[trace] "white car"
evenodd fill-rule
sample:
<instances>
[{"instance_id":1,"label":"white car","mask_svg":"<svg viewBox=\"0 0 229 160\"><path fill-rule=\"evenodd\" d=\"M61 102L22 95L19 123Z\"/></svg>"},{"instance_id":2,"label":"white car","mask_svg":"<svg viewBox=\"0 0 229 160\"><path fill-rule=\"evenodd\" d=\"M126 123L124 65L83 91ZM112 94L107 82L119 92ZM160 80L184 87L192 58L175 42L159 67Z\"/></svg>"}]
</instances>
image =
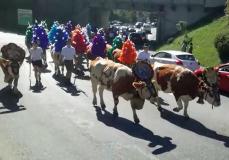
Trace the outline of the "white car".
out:
<instances>
[{"instance_id":1,"label":"white car","mask_svg":"<svg viewBox=\"0 0 229 160\"><path fill-rule=\"evenodd\" d=\"M171 50L163 50L165 51L160 51L150 56L150 61L152 65L155 61L156 62L167 64L175 64L183 66L193 71L199 68L200 68L200 66L198 60L191 54L186 52Z\"/></svg>"}]
</instances>

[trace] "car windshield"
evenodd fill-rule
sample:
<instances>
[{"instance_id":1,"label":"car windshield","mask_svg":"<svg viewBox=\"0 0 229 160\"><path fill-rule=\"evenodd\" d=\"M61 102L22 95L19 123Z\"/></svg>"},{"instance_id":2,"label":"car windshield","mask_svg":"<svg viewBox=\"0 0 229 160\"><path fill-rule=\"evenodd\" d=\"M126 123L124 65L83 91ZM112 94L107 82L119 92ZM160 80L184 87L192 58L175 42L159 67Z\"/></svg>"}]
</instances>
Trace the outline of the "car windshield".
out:
<instances>
[{"instance_id":1,"label":"car windshield","mask_svg":"<svg viewBox=\"0 0 229 160\"><path fill-rule=\"evenodd\" d=\"M176 57L182 60L186 60L195 61L195 57L192 55L177 55Z\"/></svg>"}]
</instances>

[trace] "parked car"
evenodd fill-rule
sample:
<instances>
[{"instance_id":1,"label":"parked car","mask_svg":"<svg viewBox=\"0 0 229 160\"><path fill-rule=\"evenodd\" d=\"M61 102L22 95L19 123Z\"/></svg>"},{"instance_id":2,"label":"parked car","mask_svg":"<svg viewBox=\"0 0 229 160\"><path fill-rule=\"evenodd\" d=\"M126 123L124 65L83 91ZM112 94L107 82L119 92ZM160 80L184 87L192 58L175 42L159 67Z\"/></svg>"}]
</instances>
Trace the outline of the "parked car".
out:
<instances>
[{"instance_id":1,"label":"parked car","mask_svg":"<svg viewBox=\"0 0 229 160\"><path fill-rule=\"evenodd\" d=\"M191 54L186 52L171 50L163 50L165 51L160 51L150 56L150 61L152 65L154 62L158 62L168 64L175 64L183 66L193 71L199 68L200 68L200 66L198 60Z\"/></svg>"},{"instance_id":2,"label":"parked car","mask_svg":"<svg viewBox=\"0 0 229 160\"><path fill-rule=\"evenodd\" d=\"M136 22L135 24L135 28L141 28L143 25L143 23L141 22Z\"/></svg>"},{"instance_id":3,"label":"parked car","mask_svg":"<svg viewBox=\"0 0 229 160\"><path fill-rule=\"evenodd\" d=\"M222 91L228 92L229 94L229 63L224 63L226 64L221 64L215 67L214 68L216 72L217 70L218 74L219 78L218 77L219 83L219 89ZM202 68L198 68L200 69L195 70L195 73L197 76L202 74L204 71L204 69Z\"/></svg>"}]
</instances>

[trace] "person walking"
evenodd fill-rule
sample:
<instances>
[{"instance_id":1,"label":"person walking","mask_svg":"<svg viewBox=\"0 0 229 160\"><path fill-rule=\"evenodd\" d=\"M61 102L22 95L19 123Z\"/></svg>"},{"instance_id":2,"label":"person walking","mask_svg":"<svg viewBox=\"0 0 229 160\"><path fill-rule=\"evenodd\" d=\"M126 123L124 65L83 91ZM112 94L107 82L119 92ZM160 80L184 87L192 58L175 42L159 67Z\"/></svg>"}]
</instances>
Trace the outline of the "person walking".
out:
<instances>
[{"instance_id":1,"label":"person walking","mask_svg":"<svg viewBox=\"0 0 229 160\"><path fill-rule=\"evenodd\" d=\"M137 61L144 61L148 63L150 63L150 57L149 48L148 44L145 43L143 47L143 51L140 52L137 57Z\"/></svg>"},{"instance_id":2,"label":"person walking","mask_svg":"<svg viewBox=\"0 0 229 160\"><path fill-rule=\"evenodd\" d=\"M71 81L71 77L73 69L73 62L75 58L76 52L75 53L75 49L71 44L71 39L68 39L68 40L65 47L62 48L61 55L60 57L63 62L64 60L64 64L65 66L67 71L66 75L65 79L66 78L65 84L67 85L71 85L72 84Z\"/></svg>"},{"instance_id":3,"label":"person walking","mask_svg":"<svg viewBox=\"0 0 229 160\"><path fill-rule=\"evenodd\" d=\"M42 62L43 51L41 47L38 46L38 42L36 41L34 41L32 45L32 48L28 51L30 51L31 58L31 62L34 68L34 73L36 81L35 87L36 86L42 86L41 79Z\"/></svg>"},{"instance_id":4,"label":"person walking","mask_svg":"<svg viewBox=\"0 0 229 160\"><path fill-rule=\"evenodd\" d=\"M188 47L187 52L192 54L193 52L193 43L191 42Z\"/></svg>"}]
</instances>

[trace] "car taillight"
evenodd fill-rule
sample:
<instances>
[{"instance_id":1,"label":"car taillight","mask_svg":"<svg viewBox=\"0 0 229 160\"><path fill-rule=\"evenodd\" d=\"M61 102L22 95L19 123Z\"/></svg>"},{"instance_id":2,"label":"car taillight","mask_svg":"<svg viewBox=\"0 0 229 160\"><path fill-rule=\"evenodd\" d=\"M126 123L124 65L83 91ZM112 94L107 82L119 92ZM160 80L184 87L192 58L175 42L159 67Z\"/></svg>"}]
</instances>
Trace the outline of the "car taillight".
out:
<instances>
[{"instance_id":1,"label":"car taillight","mask_svg":"<svg viewBox=\"0 0 229 160\"><path fill-rule=\"evenodd\" d=\"M176 64L179 65L183 65L182 61L180 60L176 60Z\"/></svg>"}]
</instances>

